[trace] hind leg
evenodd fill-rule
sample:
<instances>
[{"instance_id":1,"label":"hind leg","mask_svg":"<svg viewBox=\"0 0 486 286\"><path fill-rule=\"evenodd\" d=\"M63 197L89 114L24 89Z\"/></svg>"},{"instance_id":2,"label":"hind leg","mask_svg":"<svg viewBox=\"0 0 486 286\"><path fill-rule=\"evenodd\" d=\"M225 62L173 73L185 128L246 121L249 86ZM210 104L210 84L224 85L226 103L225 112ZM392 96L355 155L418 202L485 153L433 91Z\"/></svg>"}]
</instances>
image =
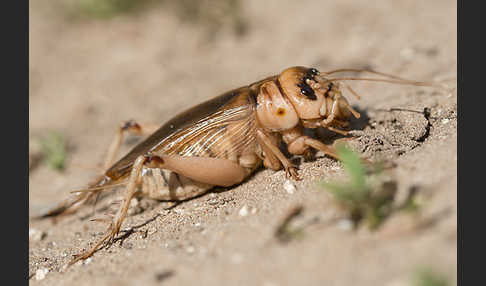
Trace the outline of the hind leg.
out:
<instances>
[{"instance_id":1,"label":"hind leg","mask_svg":"<svg viewBox=\"0 0 486 286\"><path fill-rule=\"evenodd\" d=\"M136 193L136 189L141 173L142 168L147 159L145 156L139 156L135 161L131 171L127 186L124 195L121 208L117 212L112 221L109 222L109 226L104 236L90 249L81 254L77 255L75 259L71 261L68 265L71 265L80 260L85 259L91 256L98 248L101 244L107 240L113 241L114 237L119 233L120 228L123 221L126 216L131 200Z\"/></svg>"},{"instance_id":2,"label":"hind leg","mask_svg":"<svg viewBox=\"0 0 486 286\"><path fill-rule=\"evenodd\" d=\"M119 231L122 223L126 216L131 200L137 191L137 186L144 180L141 180L142 172L143 167L167 169L184 176L192 180L203 183L221 186L230 186L241 182L248 174L246 169L231 161L222 159L197 157L162 156L140 155L135 161L132 167L122 203L113 219L109 222L109 226L104 236L90 249L79 255L68 264L71 265L78 261L89 257L106 241L112 242Z\"/></svg>"},{"instance_id":3,"label":"hind leg","mask_svg":"<svg viewBox=\"0 0 486 286\"><path fill-rule=\"evenodd\" d=\"M149 169L142 175L141 195L155 200L172 201L179 201L195 197L204 193L213 187L213 185L199 182L191 179L187 177L166 169L154 168L153 169Z\"/></svg>"},{"instance_id":4,"label":"hind leg","mask_svg":"<svg viewBox=\"0 0 486 286\"><path fill-rule=\"evenodd\" d=\"M127 132L132 135L149 135L156 131L160 126L155 124L148 124L150 123L140 124L132 120L121 123L117 131L115 137L109 147L107 155L103 166L104 170L109 169L115 162L125 133Z\"/></svg>"}]
</instances>

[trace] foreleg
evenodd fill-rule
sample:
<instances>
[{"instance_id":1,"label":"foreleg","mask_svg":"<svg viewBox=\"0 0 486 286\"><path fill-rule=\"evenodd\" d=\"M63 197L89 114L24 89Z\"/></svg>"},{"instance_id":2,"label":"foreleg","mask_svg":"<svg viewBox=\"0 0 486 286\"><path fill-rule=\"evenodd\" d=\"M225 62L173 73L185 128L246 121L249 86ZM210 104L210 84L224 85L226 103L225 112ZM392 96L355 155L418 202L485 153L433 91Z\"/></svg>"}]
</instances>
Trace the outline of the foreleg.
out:
<instances>
[{"instance_id":1,"label":"foreleg","mask_svg":"<svg viewBox=\"0 0 486 286\"><path fill-rule=\"evenodd\" d=\"M275 145L267 135L261 130L257 130L257 140L264 150L266 150L265 153L267 156L275 156L280 162L283 166L286 172L286 175L295 179L296 180L300 180L298 176L295 168L288 158L286 158L284 154L280 151L279 147ZM275 159L270 159L273 160Z\"/></svg>"},{"instance_id":2,"label":"foreleg","mask_svg":"<svg viewBox=\"0 0 486 286\"><path fill-rule=\"evenodd\" d=\"M308 151L309 147L323 152L327 155L332 157L336 159L339 159L335 149L332 147L325 144L318 140L312 138L308 136L303 135L302 131L300 127L298 127L286 131L282 133L284 141L287 143L289 153L296 155L301 155Z\"/></svg>"}]
</instances>

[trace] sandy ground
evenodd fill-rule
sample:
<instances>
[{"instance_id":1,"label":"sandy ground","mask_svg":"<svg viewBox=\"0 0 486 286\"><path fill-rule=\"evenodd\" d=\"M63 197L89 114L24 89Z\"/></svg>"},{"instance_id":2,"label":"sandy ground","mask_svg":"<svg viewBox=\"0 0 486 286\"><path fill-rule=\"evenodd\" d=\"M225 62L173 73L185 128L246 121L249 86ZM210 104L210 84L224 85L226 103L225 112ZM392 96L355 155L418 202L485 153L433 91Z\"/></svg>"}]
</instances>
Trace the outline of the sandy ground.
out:
<instances>
[{"instance_id":1,"label":"sandy ground","mask_svg":"<svg viewBox=\"0 0 486 286\"><path fill-rule=\"evenodd\" d=\"M457 248L457 95L432 88L353 82L353 86L362 96L360 102L350 96L349 101L363 114L362 119L353 121L352 126L358 131L351 143L366 158L382 158L395 166L388 173L398 186L397 202L413 187L418 189L425 201L418 214L398 213L390 217L381 228L373 232L364 227L349 232L339 219L339 211L330 194L315 187L316 181L343 177L341 163L318 154L316 160L299 164L302 181L295 182L296 192L290 193L284 189L285 175L283 171L260 170L241 185L211 193L169 208L171 203L140 200L122 226L128 233L122 241L98 252L87 262L61 271L71 257L94 242L104 230L103 225L92 222L92 206L54 222L30 220L29 229L44 235L30 240L29 257L30 284L35 285L405 285L410 285L410 278L418 268L430 268L446 277L451 285L456 284ZM139 13L101 20L71 20L57 8L38 1L30 2L30 150L45 133L53 130L64 134L69 145L65 172L58 172L41 163L32 168L29 177L29 208L32 215L68 196L70 190L81 187L95 177L118 124L128 119L161 124L184 109L233 88L250 83L294 65L312 66L324 71L344 67L370 68L418 80L441 80L456 77L457 50L456 1L433 0L429 1L349 1L264 1L250 0L240 6L245 32L238 34L223 21L216 32L199 23L182 22L168 6L157 6ZM296 220L305 226L299 238L283 244L274 237L275 230L291 209L298 205L303 206L303 213ZM138 141L128 139L122 148L125 153ZM34 275L43 269L50 270L43 279ZM389 111L392 107L418 111ZM107 199L98 203L97 209L107 204ZM431 115L421 112L427 107Z\"/></svg>"}]
</instances>

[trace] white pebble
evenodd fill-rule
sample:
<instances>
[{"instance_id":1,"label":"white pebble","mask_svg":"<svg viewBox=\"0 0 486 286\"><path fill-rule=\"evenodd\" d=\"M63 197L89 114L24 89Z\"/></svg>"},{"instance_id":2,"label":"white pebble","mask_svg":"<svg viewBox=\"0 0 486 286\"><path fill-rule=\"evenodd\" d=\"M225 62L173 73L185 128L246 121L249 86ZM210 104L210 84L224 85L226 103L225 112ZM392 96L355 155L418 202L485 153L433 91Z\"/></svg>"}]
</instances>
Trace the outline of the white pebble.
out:
<instances>
[{"instance_id":1,"label":"white pebble","mask_svg":"<svg viewBox=\"0 0 486 286\"><path fill-rule=\"evenodd\" d=\"M38 241L42 240L45 236L45 233L36 229L32 228L30 229L29 230L29 241Z\"/></svg>"},{"instance_id":2,"label":"white pebble","mask_svg":"<svg viewBox=\"0 0 486 286\"><path fill-rule=\"evenodd\" d=\"M239 214L240 216L244 216L243 217L248 215L248 207L245 205L240 209Z\"/></svg>"},{"instance_id":3,"label":"white pebble","mask_svg":"<svg viewBox=\"0 0 486 286\"><path fill-rule=\"evenodd\" d=\"M443 124L445 124L449 122L449 119L445 118L446 119L442 119L441 122Z\"/></svg>"},{"instance_id":4,"label":"white pebble","mask_svg":"<svg viewBox=\"0 0 486 286\"><path fill-rule=\"evenodd\" d=\"M155 234L153 233L157 232L157 229L155 227L151 227L150 229L149 227L147 234L150 235Z\"/></svg>"},{"instance_id":5,"label":"white pebble","mask_svg":"<svg viewBox=\"0 0 486 286\"><path fill-rule=\"evenodd\" d=\"M253 207L251 210L251 214L256 214L257 210L257 208Z\"/></svg>"},{"instance_id":6,"label":"white pebble","mask_svg":"<svg viewBox=\"0 0 486 286\"><path fill-rule=\"evenodd\" d=\"M283 185L283 187L286 191L287 193L292 194L296 191L296 187L290 180L286 180Z\"/></svg>"},{"instance_id":7,"label":"white pebble","mask_svg":"<svg viewBox=\"0 0 486 286\"><path fill-rule=\"evenodd\" d=\"M195 248L192 246L190 246L186 248L186 251L189 253L194 253L195 252Z\"/></svg>"},{"instance_id":8,"label":"white pebble","mask_svg":"<svg viewBox=\"0 0 486 286\"><path fill-rule=\"evenodd\" d=\"M337 165L334 165L330 168L335 171L341 170L341 166Z\"/></svg>"},{"instance_id":9,"label":"white pebble","mask_svg":"<svg viewBox=\"0 0 486 286\"><path fill-rule=\"evenodd\" d=\"M87 258L84 262L85 265L89 264L90 262L91 264L92 258Z\"/></svg>"},{"instance_id":10,"label":"white pebble","mask_svg":"<svg viewBox=\"0 0 486 286\"><path fill-rule=\"evenodd\" d=\"M353 221L352 221L348 219L341 219L337 224L338 228L344 231L348 231L352 230L354 225Z\"/></svg>"},{"instance_id":11,"label":"white pebble","mask_svg":"<svg viewBox=\"0 0 486 286\"><path fill-rule=\"evenodd\" d=\"M413 49L409 47L402 49L400 52L400 56L406 60L410 60L414 57L415 53L414 49Z\"/></svg>"},{"instance_id":12,"label":"white pebble","mask_svg":"<svg viewBox=\"0 0 486 286\"><path fill-rule=\"evenodd\" d=\"M166 209L159 211L158 214L163 215L163 216L168 215L171 211L167 209Z\"/></svg>"},{"instance_id":13,"label":"white pebble","mask_svg":"<svg viewBox=\"0 0 486 286\"><path fill-rule=\"evenodd\" d=\"M138 206L139 202L137 198L132 198L132 200L130 202L130 207L133 207L131 208Z\"/></svg>"},{"instance_id":14,"label":"white pebble","mask_svg":"<svg viewBox=\"0 0 486 286\"><path fill-rule=\"evenodd\" d=\"M37 270L35 276L36 280L42 280L44 279L46 275L49 271L47 268L41 268Z\"/></svg>"}]
</instances>

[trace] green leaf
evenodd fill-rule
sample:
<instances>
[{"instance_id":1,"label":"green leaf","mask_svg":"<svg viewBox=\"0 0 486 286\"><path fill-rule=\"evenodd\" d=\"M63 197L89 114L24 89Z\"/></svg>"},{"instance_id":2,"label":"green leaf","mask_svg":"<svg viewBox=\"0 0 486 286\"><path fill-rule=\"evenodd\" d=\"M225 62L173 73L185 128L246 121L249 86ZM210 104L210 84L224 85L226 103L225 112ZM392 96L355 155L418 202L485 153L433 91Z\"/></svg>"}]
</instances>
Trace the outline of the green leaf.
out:
<instances>
[{"instance_id":1,"label":"green leaf","mask_svg":"<svg viewBox=\"0 0 486 286\"><path fill-rule=\"evenodd\" d=\"M337 150L338 156L340 157L343 164L344 168L349 175L351 180L351 185L358 190L366 190L366 184L365 169L358 154L350 149L344 145L338 145Z\"/></svg>"},{"instance_id":2,"label":"green leaf","mask_svg":"<svg viewBox=\"0 0 486 286\"><path fill-rule=\"evenodd\" d=\"M44 155L45 161L51 168L58 170L62 170L65 166L66 154L66 150L64 137L60 133L56 132L49 132L46 137L41 140L41 150Z\"/></svg>"},{"instance_id":3,"label":"green leaf","mask_svg":"<svg viewBox=\"0 0 486 286\"><path fill-rule=\"evenodd\" d=\"M414 286L445 286L449 285L449 284L445 276L442 275L429 269L421 269L416 272L414 276L413 283Z\"/></svg>"}]
</instances>

